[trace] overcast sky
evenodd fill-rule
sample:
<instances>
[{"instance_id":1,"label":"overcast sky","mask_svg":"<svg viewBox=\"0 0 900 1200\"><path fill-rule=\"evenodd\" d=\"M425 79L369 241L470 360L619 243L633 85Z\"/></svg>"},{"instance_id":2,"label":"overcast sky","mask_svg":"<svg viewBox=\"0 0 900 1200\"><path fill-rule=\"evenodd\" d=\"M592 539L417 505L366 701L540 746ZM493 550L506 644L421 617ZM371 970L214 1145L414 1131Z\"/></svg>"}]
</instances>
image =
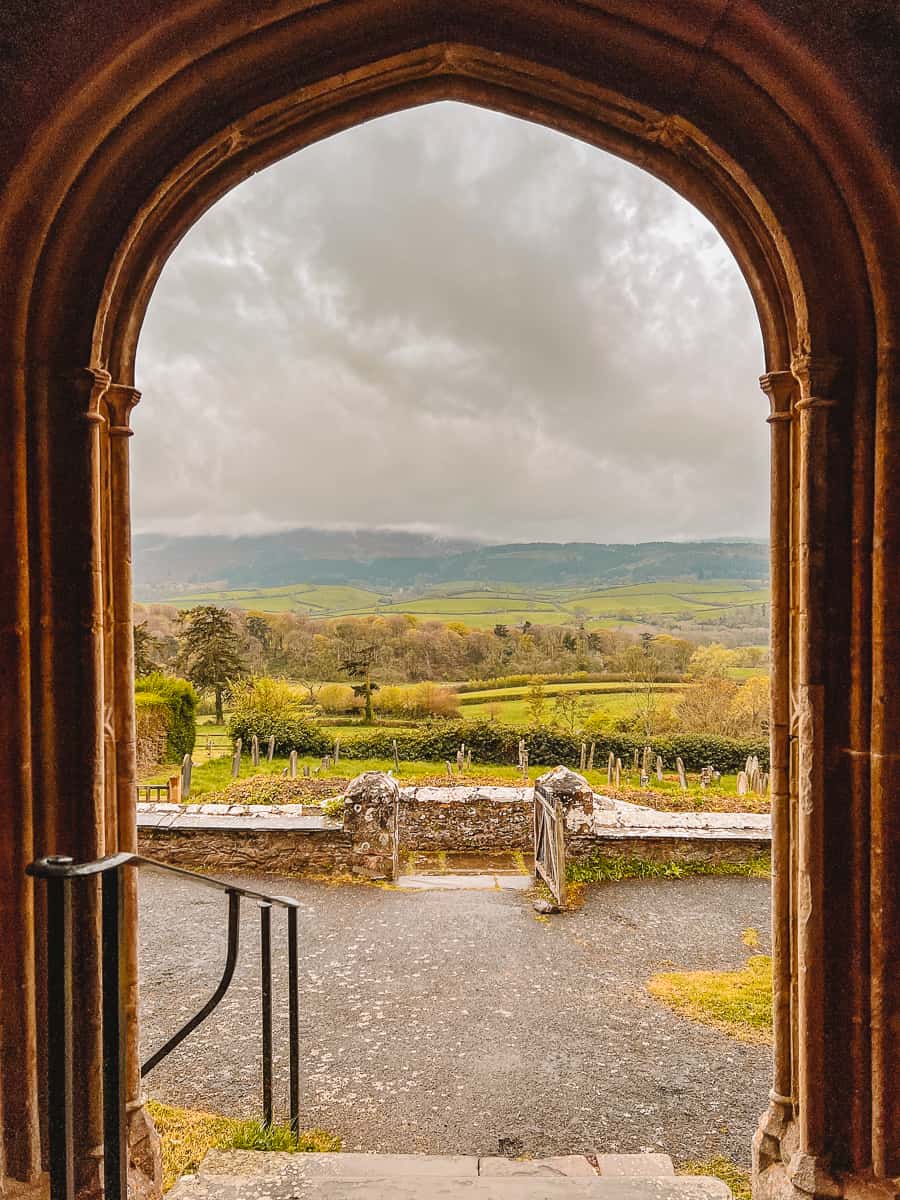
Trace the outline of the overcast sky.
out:
<instances>
[{"instance_id":1,"label":"overcast sky","mask_svg":"<svg viewBox=\"0 0 900 1200\"><path fill-rule=\"evenodd\" d=\"M711 225L670 189L638 169L574 140L512 118L449 102L379 119L302 151L242 184L201 219L171 256L151 302L138 350L137 382L144 399L134 415L133 504L136 529L191 533L247 533L299 526L393 526L504 540L590 540L603 543L767 533L767 406L755 380L764 368L760 333L749 292L729 252Z\"/></svg>"}]
</instances>

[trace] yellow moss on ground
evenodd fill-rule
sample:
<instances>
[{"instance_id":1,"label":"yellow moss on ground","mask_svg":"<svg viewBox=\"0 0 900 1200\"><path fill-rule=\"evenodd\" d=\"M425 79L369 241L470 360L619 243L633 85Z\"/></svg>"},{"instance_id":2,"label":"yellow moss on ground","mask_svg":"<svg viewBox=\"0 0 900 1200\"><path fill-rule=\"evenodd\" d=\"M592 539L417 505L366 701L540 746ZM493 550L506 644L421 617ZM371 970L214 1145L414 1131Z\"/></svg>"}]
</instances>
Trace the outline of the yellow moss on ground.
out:
<instances>
[{"instance_id":1,"label":"yellow moss on ground","mask_svg":"<svg viewBox=\"0 0 900 1200\"><path fill-rule=\"evenodd\" d=\"M702 971L661 973L652 977L647 984L648 992L682 1015L715 1027L742 1041L765 1044L771 1040L772 1024L772 990L771 957L763 955L753 955L741 970L733 971Z\"/></svg>"},{"instance_id":2,"label":"yellow moss on ground","mask_svg":"<svg viewBox=\"0 0 900 1200\"><path fill-rule=\"evenodd\" d=\"M287 1126L279 1125L266 1128L257 1120L236 1118L166 1105L151 1099L147 1106L161 1138L164 1191L168 1191L181 1175L194 1173L209 1149L244 1149L319 1152L335 1152L341 1149L341 1139L323 1130L316 1129L301 1132L295 1137Z\"/></svg>"},{"instance_id":3,"label":"yellow moss on ground","mask_svg":"<svg viewBox=\"0 0 900 1200\"><path fill-rule=\"evenodd\" d=\"M709 1159L688 1161L679 1166L677 1174L688 1175L712 1176L722 1180L730 1189L735 1200L751 1200L750 1176L748 1172L722 1155L713 1155Z\"/></svg>"}]
</instances>

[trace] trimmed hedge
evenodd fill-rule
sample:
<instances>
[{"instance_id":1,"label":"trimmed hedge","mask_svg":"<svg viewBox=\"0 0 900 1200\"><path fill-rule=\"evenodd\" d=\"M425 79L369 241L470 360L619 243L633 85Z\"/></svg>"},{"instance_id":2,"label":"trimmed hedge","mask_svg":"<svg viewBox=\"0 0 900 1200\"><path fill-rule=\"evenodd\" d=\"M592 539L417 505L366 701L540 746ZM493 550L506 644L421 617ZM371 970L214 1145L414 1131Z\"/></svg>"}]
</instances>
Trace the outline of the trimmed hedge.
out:
<instances>
[{"instance_id":1,"label":"trimmed hedge","mask_svg":"<svg viewBox=\"0 0 900 1200\"><path fill-rule=\"evenodd\" d=\"M514 764L518 761L518 740L525 739L531 765L543 766L566 765L577 768L582 741L595 743L595 768L604 768L610 751L625 763L631 761L634 751L643 751L644 740L628 735L613 734L584 738L544 727L524 728L491 722L443 722L422 724L416 731L370 729L341 742L342 757L363 759L390 758L393 753L392 743L396 739L399 758L406 761L439 761L453 759L461 743L473 752L473 760L481 763ZM742 770L747 756L756 755L763 769L768 769L769 746L764 740L681 734L655 738L649 742L654 753L661 756L666 767L674 770L676 758L680 756L687 770L698 771L707 765L727 774Z\"/></svg>"},{"instance_id":2,"label":"trimmed hedge","mask_svg":"<svg viewBox=\"0 0 900 1200\"><path fill-rule=\"evenodd\" d=\"M258 709L233 716L228 725L228 733L234 743L238 738L242 738L242 754L249 756L253 734L258 737L262 753L269 737L275 735L275 753L280 756L288 756L293 749L300 755L325 756L334 744L306 715L274 714Z\"/></svg>"},{"instance_id":3,"label":"trimmed hedge","mask_svg":"<svg viewBox=\"0 0 900 1200\"><path fill-rule=\"evenodd\" d=\"M162 718L166 733L165 754L167 761L179 761L194 748L196 733L196 721L198 698L191 683L186 680L157 672L135 680L135 704L137 713Z\"/></svg>"},{"instance_id":4,"label":"trimmed hedge","mask_svg":"<svg viewBox=\"0 0 900 1200\"><path fill-rule=\"evenodd\" d=\"M633 678L627 674L610 672L586 672L582 671L557 674L517 674L469 681L455 685L455 690L460 694L527 686L538 683L545 684L619 682L634 685ZM677 673L660 673L654 682L665 683L676 683L683 682L684 676Z\"/></svg>"}]
</instances>

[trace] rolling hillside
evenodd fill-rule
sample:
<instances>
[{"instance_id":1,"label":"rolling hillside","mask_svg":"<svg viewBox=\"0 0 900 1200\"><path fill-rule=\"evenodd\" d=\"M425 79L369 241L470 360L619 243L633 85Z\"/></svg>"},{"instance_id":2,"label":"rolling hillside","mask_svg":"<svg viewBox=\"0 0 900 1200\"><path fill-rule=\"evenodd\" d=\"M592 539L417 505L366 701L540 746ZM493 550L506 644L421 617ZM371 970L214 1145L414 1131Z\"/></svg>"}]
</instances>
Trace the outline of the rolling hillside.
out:
<instances>
[{"instance_id":1,"label":"rolling hillside","mask_svg":"<svg viewBox=\"0 0 900 1200\"><path fill-rule=\"evenodd\" d=\"M551 607L555 607L559 589L591 589L669 581L718 582L723 593L744 580L764 584L768 576L767 544L753 541L606 545L594 543L539 543L486 546L472 542L446 541L418 534L376 530L344 532L301 529L252 537L175 537L145 533L134 538L135 596L141 602L240 591L296 593L301 589L347 587L391 597L405 605L436 589L459 600L480 598L465 593L502 586L509 601L519 592L530 606L542 589L552 589Z\"/></svg>"}]
</instances>

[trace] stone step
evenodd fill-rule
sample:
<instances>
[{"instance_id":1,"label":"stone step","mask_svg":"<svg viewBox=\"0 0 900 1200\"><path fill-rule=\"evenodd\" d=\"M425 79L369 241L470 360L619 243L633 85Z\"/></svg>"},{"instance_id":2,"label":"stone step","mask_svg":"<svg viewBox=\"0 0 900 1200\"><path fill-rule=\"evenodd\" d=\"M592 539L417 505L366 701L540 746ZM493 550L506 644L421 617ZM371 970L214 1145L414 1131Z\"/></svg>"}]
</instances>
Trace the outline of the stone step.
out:
<instances>
[{"instance_id":1,"label":"stone step","mask_svg":"<svg viewBox=\"0 0 900 1200\"><path fill-rule=\"evenodd\" d=\"M730 1200L730 1191L721 1181L702 1177L674 1176L670 1160L664 1155L601 1155L597 1158L600 1174L583 1154L532 1160L453 1155L303 1154L244 1151L211 1151L196 1176L185 1176L169 1194L169 1200L442 1200Z\"/></svg>"}]
</instances>

